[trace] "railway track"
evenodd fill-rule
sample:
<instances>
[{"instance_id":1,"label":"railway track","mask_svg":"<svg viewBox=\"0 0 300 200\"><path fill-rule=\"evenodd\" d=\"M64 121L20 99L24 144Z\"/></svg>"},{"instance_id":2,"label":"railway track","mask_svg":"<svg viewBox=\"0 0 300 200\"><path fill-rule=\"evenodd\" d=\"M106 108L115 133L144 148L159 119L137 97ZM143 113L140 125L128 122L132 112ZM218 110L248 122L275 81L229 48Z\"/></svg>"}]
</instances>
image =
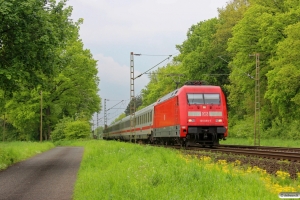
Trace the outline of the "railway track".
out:
<instances>
[{"instance_id":1,"label":"railway track","mask_svg":"<svg viewBox=\"0 0 300 200\"><path fill-rule=\"evenodd\" d=\"M300 163L300 148L289 148L281 147L259 146L253 146L233 145L220 145L219 147L209 148L208 148L197 146L186 147L185 149L187 150L194 151L204 151L217 152L229 154L236 154L249 156L256 157L272 159L281 160L286 160ZM179 149L182 147L178 146L166 146L164 147L169 147Z\"/></svg>"},{"instance_id":2,"label":"railway track","mask_svg":"<svg viewBox=\"0 0 300 200\"><path fill-rule=\"evenodd\" d=\"M270 158L280 160L286 160L296 162L300 162L300 153L298 152L280 151L268 149L269 150L253 149L247 149L235 148L225 147L227 148L221 147L209 149L205 148L197 148L199 147L195 148L198 150L202 150L214 152L219 152L231 154L236 154L252 156L260 157L265 158ZM190 147L192 148L191 150L196 147Z\"/></svg>"},{"instance_id":3,"label":"railway track","mask_svg":"<svg viewBox=\"0 0 300 200\"><path fill-rule=\"evenodd\" d=\"M246 149L254 149L259 150L272 151L289 152L296 152L300 153L300 148L284 147L280 147L264 146L257 146L241 145L220 145L219 148L229 148Z\"/></svg>"}]
</instances>

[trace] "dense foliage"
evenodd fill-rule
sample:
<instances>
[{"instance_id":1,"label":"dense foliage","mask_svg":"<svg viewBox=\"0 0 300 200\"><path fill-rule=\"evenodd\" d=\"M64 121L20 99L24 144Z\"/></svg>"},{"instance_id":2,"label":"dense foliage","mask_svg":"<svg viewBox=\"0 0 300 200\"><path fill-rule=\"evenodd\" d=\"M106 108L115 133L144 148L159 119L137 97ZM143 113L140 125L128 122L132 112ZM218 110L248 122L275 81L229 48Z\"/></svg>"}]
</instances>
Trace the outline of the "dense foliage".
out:
<instances>
[{"instance_id":1,"label":"dense foliage","mask_svg":"<svg viewBox=\"0 0 300 200\"><path fill-rule=\"evenodd\" d=\"M260 70L259 76L260 82L260 126L262 137L268 138L272 137L296 139L300 138L299 130L300 126L299 118L300 86L300 65L299 61L300 39L300 2L291 0L233 0L228 2L226 7L219 9L219 16L196 24L191 26L187 33L187 39L181 44L176 46L180 54L174 58L174 62L150 74L150 82L142 92L143 102L143 107L155 102L156 100L174 89L174 76L166 76L166 74L181 74L180 86L187 80L204 80L214 85L220 85L224 90L228 99L230 129L229 135L244 138L252 138L254 126L256 64L259 64ZM259 63L257 63L255 55L259 55Z\"/></svg>"},{"instance_id":2,"label":"dense foliage","mask_svg":"<svg viewBox=\"0 0 300 200\"><path fill-rule=\"evenodd\" d=\"M40 131L41 115L40 111L42 103L42 126L43 138L47 139L51 138L51 133L57 123L64 118L81 119L77 124L83 123L79 126L84 126L86 131L90 132L85 123L89 124L92 114L100 110L100 98L97 93L99 80L97 76L97 64L89 50L84 49L82 41L79 38L79 27L83 20L73 22L70 18L73 7L66 7L66 0L61 0L57 2L54 0L47 1L37 0L25 0L21 2L14 0L0 0L0 16L1 20L0 25L0 59L4 62L0 62L0 112L2 119L2 123L1 132L3 140L34 140L39 138ZM76 135L83 138L82 133L74 133L70 135Z\"/></svg>"}]
</instances>

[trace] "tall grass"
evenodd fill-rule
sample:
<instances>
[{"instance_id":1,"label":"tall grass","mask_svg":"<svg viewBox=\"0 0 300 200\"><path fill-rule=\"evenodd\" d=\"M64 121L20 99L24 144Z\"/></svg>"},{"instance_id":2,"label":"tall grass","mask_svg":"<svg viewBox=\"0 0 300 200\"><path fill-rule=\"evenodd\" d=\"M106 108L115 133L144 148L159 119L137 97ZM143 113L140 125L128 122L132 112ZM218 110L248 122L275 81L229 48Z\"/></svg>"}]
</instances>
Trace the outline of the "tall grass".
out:
<instances>
[{"instance_id":1,"label":"tall grass","mask_svg":"<svg viewBox=\"0 0 300 200\"><path fill-rule=\"evenodd\" d=\"M54 147L54 144L49 142L45 142L41 143L37 142L0 142L0 170L6 169L9 166L15 163L26 159L33 156L34 155L45 151L50 149Z\"/></svg>"},{"instance_id":2,"label":"tall grass","mask_svg":"<svg viewBox=\"0 0 300 200\"><path fill-rule=\"evenodd\" d=\"M237 176L233 173L226 173L213 165L208 169L204 161L200 161L196 159L184 157L180 152L168 149L117 142L99 141L91 141L89 142L77 142L76 145L85 146L85 151L75 186L74 199L160 199L215 199L277 199L279 195L270 193L259 178L258 174L246 174L242 176Z\"/></svg>"}]
</instances>

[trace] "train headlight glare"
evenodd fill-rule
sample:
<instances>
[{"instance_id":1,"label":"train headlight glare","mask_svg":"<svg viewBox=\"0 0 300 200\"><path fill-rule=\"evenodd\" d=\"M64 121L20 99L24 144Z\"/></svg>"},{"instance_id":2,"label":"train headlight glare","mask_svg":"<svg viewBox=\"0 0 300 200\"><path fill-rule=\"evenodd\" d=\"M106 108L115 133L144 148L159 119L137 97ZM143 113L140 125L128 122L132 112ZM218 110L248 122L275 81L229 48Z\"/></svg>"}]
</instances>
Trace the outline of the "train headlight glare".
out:
<instances>
[{"instance_id":1,"label":"train headlight glare","mask_svg":"<svg viewBox=\"0 0 300 200\"><path fill-rule=\"evenodd\" d=\"M216 122L223 122L223 120L221 119L216 119Z\"/></svg>"},{"instance_id":2,"label":"train headlight glare","mask_svg":"<svg viewBox=\"0 0 300 200\"><path fill-rule=\"evenodd\" d=\"M188 119L188 122L195 122L195 119Z\"/></svg>"}]
</instances>

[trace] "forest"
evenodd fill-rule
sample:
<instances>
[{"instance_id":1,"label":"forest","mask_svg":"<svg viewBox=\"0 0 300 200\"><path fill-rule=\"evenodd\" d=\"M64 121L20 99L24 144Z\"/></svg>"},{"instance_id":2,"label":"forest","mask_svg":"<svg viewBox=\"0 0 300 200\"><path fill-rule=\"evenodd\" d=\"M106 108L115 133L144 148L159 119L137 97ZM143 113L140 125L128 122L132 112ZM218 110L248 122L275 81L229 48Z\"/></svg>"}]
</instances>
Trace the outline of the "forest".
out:
<instances>
[{"instance_id":1,"label":"forest","mask_svg":"<svg viewBox=\"0 0 300 200\"><path fill-rule=\"evenodd\" d=\"M0 1L0 72L0 104L1 126L0 139L4 141L19 140L42 140L86 137L90 132L90 122L92 114L100 110L101 100L97 93L99 80L97 76L97 63L89 50L83 48L83 44L79 37L79 28L83 22L82 18L75 22L70 19L73 7L66 6L66 0L57 1L49 1L25 0L23 1Z\"/></svg>"},{"instance_id":2,"label":"forest","mask_svg":"<svg viewBox=\"0 0 300 200\"><path fill-rule=\"evenodd\" d=\"M259 89L260 127L260 137L269 138L300 139L300 80L300 61L299 57L300 47L300 1L288 0L231 0L225 7L218 10L218 17L203 21L191 26L187 32L187 39L176 46L180 53L166 66L160 68L149 75L150 82L142 92L143 103L141 108L153 103L160 97L175 89L178 80L182 86L186 80L204 80L210 84L221 86L226 94L229 113L229 137L252 138L254 130L256 70L257 63L260 70L258 76L260 85ZM173 74L182 75L180 79L173 76L166 78L165 74ZM259 61L255 58L259 54Z\"/></svg>"}]
</instances>

